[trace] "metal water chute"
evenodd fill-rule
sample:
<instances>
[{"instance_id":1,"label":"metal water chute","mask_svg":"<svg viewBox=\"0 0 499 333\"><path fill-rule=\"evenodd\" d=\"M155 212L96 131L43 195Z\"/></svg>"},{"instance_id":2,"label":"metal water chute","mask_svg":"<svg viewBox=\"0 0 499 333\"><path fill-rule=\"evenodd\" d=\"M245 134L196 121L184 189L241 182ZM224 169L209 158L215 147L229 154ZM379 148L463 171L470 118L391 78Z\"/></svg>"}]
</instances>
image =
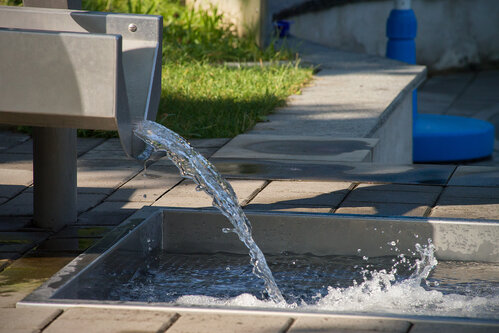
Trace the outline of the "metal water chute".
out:
<instances>
[{"instance_id":1,"label":"metal water chute","mask_svg":"<svg viewBox=\"0 0 499 333\"><path fill-rule=\"evenodd\" d=\"M24 7L0 6L0 124L24 125L33 126L34 154L34 219L36 225L56 229L76 221L76 137L72 129L81 128L86 129L117 130L125 153L136 159L144 150L144 144L132 134L135 123L144 119L155 120L161 92L162 27L162 16L93 12L68 9L41 8L28 6L48 6L69 9L76 0L55 0L49 1L25 0ZM53 158L54 151L58 152L57 158Z\"/></svg>"}]
</instances>

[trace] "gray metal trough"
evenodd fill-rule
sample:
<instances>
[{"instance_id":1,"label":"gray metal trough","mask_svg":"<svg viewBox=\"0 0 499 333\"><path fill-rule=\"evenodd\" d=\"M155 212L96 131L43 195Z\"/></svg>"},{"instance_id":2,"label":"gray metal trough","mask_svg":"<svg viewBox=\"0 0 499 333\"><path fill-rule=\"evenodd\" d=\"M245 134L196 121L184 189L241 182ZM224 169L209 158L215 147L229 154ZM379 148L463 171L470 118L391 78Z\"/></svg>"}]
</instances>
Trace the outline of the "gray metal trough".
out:
<instances>
[{"instance_id":1,"label":"gray metal trough","mask_svg":"<svg viewBox=\"0 0 499 333\"><path fill-rule=\"evenodd\" d=\"M76 128L106 130L117 130L124 150L129 156L136 158L143 152L145 145L133 135L133 123L144 119L155 120L161 92L162 27L162 16L104 13L65 9L0 6L0 124L24 125L33 126L34 152L34 219L38 226L55 229L76 222ZM82 2L74 0L61 0L51 1L25 0L24 5L41 5L65 8Z\"/></svg>"},{"instance_id":2,"label":"gray metal trough","mask_svg":"<svg viewBox=\"0 0 499 333\"><path fill-rule=\"evenodd\" d=\"M173 253L209 254L221 252L247 254L247 250L234 233L226 234L221 232L222 228L231 226L226 218L214 210L204 210L145 207L132 216L98 243L74 260L33 293L16 305L21 306L51 306L60 307L83 306L115 306L129 308L151 308L175 311L211 311L205 307L188 307L170 304L115 301L109 301L107 287L111 279L116 280L119 273L128 272L127 282L137 269L133 263L143 263L150 256L158 251ZM362 248L362 255L376 257L394 254L387 246L379 247L397 238L400 249L414 248L416 240L414 235L418 235L421 242L431 237L436 248L435 256L441 260L477 261L493 263L499 262L499 222L414 218L386 218L363 216L301 213L273 213L255 212L247 214L252 223L254 239L265 254L280 254L284 251L298 254L358 256L358 248ZM218 311L232 310L226 309L214 308ZM250 312L262 309L244 310ZM264 311L285 311L268 309Z\"/></svg>"}]
</instances>

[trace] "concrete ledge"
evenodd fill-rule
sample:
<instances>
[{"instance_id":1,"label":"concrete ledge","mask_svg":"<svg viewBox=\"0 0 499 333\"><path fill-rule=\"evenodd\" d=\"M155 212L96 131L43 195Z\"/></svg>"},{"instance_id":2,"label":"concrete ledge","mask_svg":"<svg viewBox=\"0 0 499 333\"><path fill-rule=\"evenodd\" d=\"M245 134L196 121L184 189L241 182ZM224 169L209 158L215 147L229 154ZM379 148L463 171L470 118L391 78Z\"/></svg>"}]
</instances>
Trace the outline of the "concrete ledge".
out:
<instances>
[{"instance_id":1,"label":"concrete ledge","mask_svg":"<svg viewBox=\"0 0 499 333\"><path fill-rule=\"evenodd\" d=\"M360 139L379 139L378 143L372 146L370 159L356 159L356 161L371 161L377 163L400 164L412 163L412 91L426 78L426 70L424 66L415 66L380 57L339 51L308 42L291 38L288 42L299 51L304 61L322 69L315 77L311 85L303 89L302 94L291 96L286 106L269 115L267 122L259 123L248 133L229 142L216 157L245 158L270 158L266 156L249 155L242 150L241 142L250 135L256 140L258 135L262 140L272 140L271 136L287 136L296 142L302 140L300 147L307 141L311 143L309 148L311 152L316 142L305 138L312 136L321 138L325 141L339 138ZM349 152L342 151L344 159L340 156L335 156L334 161L353 161L351 157L357 149L353 149ZM276 145L274 152L270 149L265 152L275 159L290 159L281 153ZM309 152L301 155L297 152L292 154L294 160L311 160ZM321 160L332 160L326 156ZM235 155L237 149L240 153Z\"/></svg>"}]
</instances>

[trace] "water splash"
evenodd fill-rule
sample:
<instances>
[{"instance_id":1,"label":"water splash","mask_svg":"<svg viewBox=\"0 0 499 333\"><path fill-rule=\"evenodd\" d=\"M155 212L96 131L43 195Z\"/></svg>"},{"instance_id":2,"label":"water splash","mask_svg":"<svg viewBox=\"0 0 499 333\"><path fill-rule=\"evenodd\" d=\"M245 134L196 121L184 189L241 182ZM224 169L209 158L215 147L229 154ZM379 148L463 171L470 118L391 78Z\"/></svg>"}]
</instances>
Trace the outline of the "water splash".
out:
<instances>
[{"instance_id":1,"label":"water splash","mask_svg":"<svg viewBox=\"0 0 499 333\"><path fill-rule=\"evenodd\" d=\"M186 140L176 133L157 123L146 120L138 123L134 131L135 135L141 139L156 151L164 151L169 159L176 165L183 177L191 179L198 185L196 190L203 190L213 198L213 206L219 209L229 220L235 228L224 230L230 232L235 232L243 243L248 247L254 274L264 280L265 288L271 300L277 303L285 302L268 266L265 257L252 238L251 225L239 204L235 193L231 186L218 172L213 165L188 144Z\"/></svg>"},{"instance_id":2,"label":"water splash","mask_svg":"<svg viewBox=\"0 0 499 333\"><path fill-rule=\"evenodd\" d=\"M437 264L434 253L435 247L429 239L426 245L415 244L415 252L420 257L412 262L404 256L398 256L399 260L388 270L382 269L377 271L366 268L362 268L363 282L354 281L350 287L335 287L329 286L325 294L318 294L307 302L300 300L286 304L277 304L262 300L250 294L243 294L230 298L222 298L194 295L187 295L179 297L175 302L176 304L191 305L220 306L235 307L284 308L291 309L340 313L376 313L387 314L445 316L489 318L496 318L499 310L499 293L495 292L487 295L446 293L432 288L439 285L428 280L430 274ZM398 274L399 266L407 265L412 272L408 278L401 278Z\"/></svg>"}]
</instances>

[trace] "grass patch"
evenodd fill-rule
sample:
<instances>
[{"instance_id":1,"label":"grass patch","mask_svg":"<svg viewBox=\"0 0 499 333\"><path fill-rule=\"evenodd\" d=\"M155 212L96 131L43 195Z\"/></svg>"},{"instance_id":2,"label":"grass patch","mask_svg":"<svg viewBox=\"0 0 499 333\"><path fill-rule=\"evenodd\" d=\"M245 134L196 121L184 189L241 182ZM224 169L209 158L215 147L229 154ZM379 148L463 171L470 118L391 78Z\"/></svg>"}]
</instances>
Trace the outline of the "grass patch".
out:
<instances>
[{"instance_id":1,"label":"grass patch","mask_svg":"<svg viewBox=\"0 0 499 333\"><path fill-rule=\"evenodd\" d=\"M277 107L285 104L287 96L297 92L310 76L310 72L293 65L283 65L257 66L242 68L235 68L224 66L216 66L204 63L184 64L167 63L163 66L163 76L162 95L158 117L158 121L173 130L187 137L195 138L218 137L233 137L254 126L256 122L265 120L265 116Z\"/></svg>"},{"instance_id":2,"label":"grass patch","mask_svg":"<svg viewBox=\"0 0 499 333\"><path fill-rule=\"evenodd\" d=\"M206 11L198 11L184 6L174 0L82 0L83 8L88 10L122 12L162 15L164 20L163 47L162 92L157 121L188 138L233 137L248 130L278 106L284 106L287 96L299 92L300 88L312 78L312 69L288 64L281 64L283 60L299 61L291 49L276 50L272 44L263 50L258 47L253 36L238 37L234 26L226 23L223 16L216 8ZM106 137L117 136L116 132L85 130L78 130L80 136ZM264 66L241 67L225 66L225 62L249 62L269 62ZM8 0L0 0L0 3L16 4L20 1Z\"/></svg>"}]
</instances>

